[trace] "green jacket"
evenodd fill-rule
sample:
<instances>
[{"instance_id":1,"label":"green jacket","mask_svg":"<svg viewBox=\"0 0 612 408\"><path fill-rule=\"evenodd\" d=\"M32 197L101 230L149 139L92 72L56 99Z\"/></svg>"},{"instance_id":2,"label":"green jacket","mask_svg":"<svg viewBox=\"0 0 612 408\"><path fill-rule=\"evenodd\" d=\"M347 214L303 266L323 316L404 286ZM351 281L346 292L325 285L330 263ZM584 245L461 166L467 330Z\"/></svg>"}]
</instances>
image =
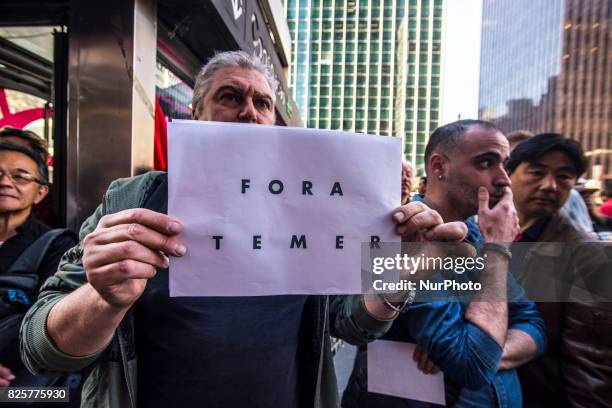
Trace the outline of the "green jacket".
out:
<instances>
[{"instance_id":1,"label":"green jacket","mask_svg":"<svg viewBox=\"0 0 612 408\"><path fill-rule=\"evenodd\" d=\"M23 361L32 372L39 374L52 374L76 371L92 365L92 370L84 384L82 394L82 407L136 407L137 350L134 345L134 326L132 313L128 312L119 326L111 343L103 350L93 355L82 357L70 356L59 350L47 333L46 324L48 314L55 304L78 287L86 283L86 274L82 265L83 239L94 230L102 217L125 209L143 207L150 191L164 173L152 172L138 177L116 180L110 186L104 197L103 202L83 224L79 234L80 243L64 254L57 273L46 281L42 288L37 302L30 308L21 326L21 352ZM331 349L330 334L343 339L352 344L364 344L381 336L387 331L392 322L377 320L366 312L361 296L309 296L301 325L306 325L312 338L299 340L310 345L312 357L306 378L312 378L312 386L308 395L315 407L338 407L339 403Z\"/></svg>"}]
</instances>

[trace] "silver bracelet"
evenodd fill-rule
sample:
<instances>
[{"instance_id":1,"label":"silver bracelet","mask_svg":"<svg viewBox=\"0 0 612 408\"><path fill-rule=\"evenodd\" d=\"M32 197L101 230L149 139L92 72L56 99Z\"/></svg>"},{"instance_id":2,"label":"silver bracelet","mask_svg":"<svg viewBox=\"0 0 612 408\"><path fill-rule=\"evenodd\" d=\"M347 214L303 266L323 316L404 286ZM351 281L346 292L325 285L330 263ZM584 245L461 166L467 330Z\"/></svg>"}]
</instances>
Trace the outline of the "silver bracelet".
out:
<instances>
[{"instance_id":1,"label":"silver bracelet","mask_svg":"<svg viewBox=\"0 0 612 408\"><path fill-rule=\"evenodd\" d=\"M379 293L378 296L388 308L394 311L399 312L407 305L413 303L415 296L415 291L408 291L405 299L399 302L393 302L389 299L385 293Z\"/></svg>"}]
</instances>

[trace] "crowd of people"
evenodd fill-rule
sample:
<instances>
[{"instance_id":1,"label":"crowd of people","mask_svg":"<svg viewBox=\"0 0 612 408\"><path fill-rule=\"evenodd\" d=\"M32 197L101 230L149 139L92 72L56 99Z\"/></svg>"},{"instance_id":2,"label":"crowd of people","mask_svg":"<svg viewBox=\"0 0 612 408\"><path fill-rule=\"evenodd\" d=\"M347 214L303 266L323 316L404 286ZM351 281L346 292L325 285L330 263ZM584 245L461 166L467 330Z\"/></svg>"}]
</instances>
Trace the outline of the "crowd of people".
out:
<instances>
[{"instance_id":1,"label":"crowd of people","mask_svg":"<svg viewBox=\"0 0 612 408\"><path fill-rule=\"evenodd\" d=\"M600 192L581 181L588 166L580 143L562 135L519 133L505 135L493 124L478 120L461 120L441 126L431 134L424 154L425 172L413 194L414 166L402 164L402 204L390 214L402 241L469 242L486 256L486 267L479 276L484 289L475 297L460 301L427 301L413 291L329 296L281 296L213 298L170 298L168 294L168 257L182 257L190 250L181 239L182 221L167 215L167 173L153 172L112 182L101 205L83 224L77 236L66 229L51 229L35 219L35 209L49 193L47 147L37 135L11 127L0 130L0 331L0 387L66 385L66 377L78 373L80 396L71 394L71 400L85 407L237 407L424 407L426 403L368 392L367 343L380 339L417 343L413 358L424 373L444 372L447 405L461 407L612 406L612 301L610 293L612 262L604 240L609 239L612 216L612 185ZM194 120L274 125L275 82L264 64L245 52L222 52L211 58L195 79L192 107ZM342 399L338 395L331 348L331 336L359 346L354 367ZM401 279L416 279L403 271Z\"/></svg>"}]
</instances>

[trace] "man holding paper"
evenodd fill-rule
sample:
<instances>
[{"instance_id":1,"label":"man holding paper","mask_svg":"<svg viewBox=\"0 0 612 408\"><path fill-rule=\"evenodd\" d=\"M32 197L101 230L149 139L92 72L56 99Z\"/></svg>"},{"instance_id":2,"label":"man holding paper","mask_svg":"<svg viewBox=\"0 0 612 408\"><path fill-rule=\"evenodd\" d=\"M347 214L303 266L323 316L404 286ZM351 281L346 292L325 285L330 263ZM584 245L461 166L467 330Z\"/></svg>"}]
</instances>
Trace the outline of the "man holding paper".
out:
<instances>
[{"instance_id":1,"label":"man holding paper","mask_svg":"<svg viewBox=\"0 0 612 408\"><path fill-rule=\"evenodd\" d=\"M22 327L23 360L31 370L38 373L74 371L90 365L94 367L83 388L83 406L134 407L202 406L335 407L338 401L329 337L330 333L354 343L364 344L384 334L408 297L409 293L399 293L393 298L374 296L296 296L173 298L168 297L168 257L180 257L198 248L187 248L179 236L183 230L182 222L167 215L168 182L164 173L150 173L143 176L112 182L102 204L80 229L81 243L66 254L57 274L46 282L39 299L26 318ZM255 58L241 52L225 52L213 57L196 78L193 101L193 118L200 120L274 125L274 81L263 64ZM394 211L394 218L403 237L415 236L417 231L427 230L430 240L461 241L467 230L462 223L443 223L437 213L422 204L409 204Z\"/></svg>"}]
</instances>

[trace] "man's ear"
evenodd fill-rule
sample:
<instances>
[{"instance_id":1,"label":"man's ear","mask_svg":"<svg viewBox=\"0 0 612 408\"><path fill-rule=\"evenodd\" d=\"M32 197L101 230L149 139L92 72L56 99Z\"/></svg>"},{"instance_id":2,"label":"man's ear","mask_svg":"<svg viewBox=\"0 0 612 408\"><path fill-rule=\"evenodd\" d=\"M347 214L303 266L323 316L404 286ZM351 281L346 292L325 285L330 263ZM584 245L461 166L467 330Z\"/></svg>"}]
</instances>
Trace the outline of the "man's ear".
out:
<instances>
[{"instance_id":1,"label":"man's ear","mask_svg":"<svg viewBox=\"0 0 612 408\"><path fill-rule=\"evenodd\" d=\"M191 112L193 121L194 120L199 120L199 118L203 109L203 99L202 102L198 103L193 106L192 105L192 110Z\"/></svg>"},{"instance_id":2,"label":"man's ear","mask_svg":"<svg viewBox=\"0 0 612 408\"><path fill-rule=\"evenodd\" d=\"M34 202L35 205L40 203L47 195L49 193L49 189L48 185L41 185L38 190L35 197Z\"/></svg>"},{"instance_id":3,"label":"man's ear","mask_svg":"<svg viewBox=\"0 0 612 408\"><path fill-rule=\"evenodd\" d=\"M429 159L429 167L431 170L431 176L436 179L446 178L447 176L446 171L447 173L447 161L446 157L442 154L438 153L432 153Z\"/></svg>"}]
</instances>

